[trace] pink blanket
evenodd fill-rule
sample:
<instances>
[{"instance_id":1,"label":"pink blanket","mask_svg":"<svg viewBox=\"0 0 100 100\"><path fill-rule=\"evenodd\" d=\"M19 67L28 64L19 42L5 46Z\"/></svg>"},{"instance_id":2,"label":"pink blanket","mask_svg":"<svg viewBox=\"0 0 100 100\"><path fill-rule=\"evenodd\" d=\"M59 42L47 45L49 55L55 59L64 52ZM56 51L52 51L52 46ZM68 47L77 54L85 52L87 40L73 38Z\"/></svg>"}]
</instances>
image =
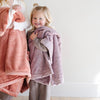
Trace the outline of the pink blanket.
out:
<instances>
[{"instance_id":1,"label":"pink blanket","mask_svg":"<svg viewBox=\"0 0 100 100\"><path fill-rule=\"evenodd\" d=\"M17 96L19 92L22 92L28 89L28 85L30 77L30 70L27 53L27 47L26 36L25 31L13 30L13 26L12 28L6 28L6 27L8 24L8 20L9 8L0 7L0 34L5 33L1 36L0 37L0 91L1 91L13 96ZM17 12L14 14L13 21L19 22L21 22L25 21L25 19L21 12Z\"/></svg>"},{"instance_id":2,"label":"pink blanket","mask_svg":"<svg viewBox=\"0 0 100 100\"><path fill-rule=\"evenodd\" d=\"M61 61L61 44L60 37L58 36L56 31L50 28L44 26L42 27L41 27L35 30L34 33L38 33L38 39L39 39L41 44L45 46L47 48L47 52L44 52L39 49L34 45L36 45L34 40L29 39L28 44L29 42L30 58L31 68L32 80L36 80L34 81L47 85L51 84L52 85L57 85L63 82L63 75ZM30 34L29 32L28 34Z\"/></svg>"}]
</instances>

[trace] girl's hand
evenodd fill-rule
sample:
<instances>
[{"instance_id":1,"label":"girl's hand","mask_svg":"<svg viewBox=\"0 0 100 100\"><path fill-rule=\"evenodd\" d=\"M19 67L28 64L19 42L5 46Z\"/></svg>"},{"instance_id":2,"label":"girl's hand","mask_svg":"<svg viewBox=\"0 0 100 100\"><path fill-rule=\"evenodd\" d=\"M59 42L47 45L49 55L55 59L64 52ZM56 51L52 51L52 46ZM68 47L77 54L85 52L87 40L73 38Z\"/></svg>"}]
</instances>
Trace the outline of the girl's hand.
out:
<instances>
[{"instance_id":1,"label":"girl's hand","mask_svg":"<svg viewBox=\"0 0 100 100\"><path fill-rule=\"evenodd\" d=\"M32 33L30 36L30 39L35 40L33 39L37 38L37 32L36 34Z\"/></svg>"}]
</instances>

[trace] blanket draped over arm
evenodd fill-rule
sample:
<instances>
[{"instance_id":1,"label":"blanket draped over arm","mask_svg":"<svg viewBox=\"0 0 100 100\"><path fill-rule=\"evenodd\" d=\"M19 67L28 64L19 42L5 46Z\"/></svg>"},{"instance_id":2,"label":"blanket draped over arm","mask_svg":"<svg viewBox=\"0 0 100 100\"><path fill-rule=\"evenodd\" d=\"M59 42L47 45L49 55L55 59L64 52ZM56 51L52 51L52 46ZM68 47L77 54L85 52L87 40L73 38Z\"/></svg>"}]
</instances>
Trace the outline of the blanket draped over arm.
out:
<instances>
[{"instance_id":1,"label":"blanket draped over arm","mask_svg":"<svg viewBox=\"0 0 100 100\"><path fill-rule=\"evenodd\" d=\"M9 8L1 7L0 10L0 34L4 34L0 36L0 91L4 92L12 96L17 96L19 92L24 92L27 88L28 90L28 85L30 77L31 77L30 73L30 69L29 62L27 58L27 47L26 36L25 31L15 30L13 29L13 25L9 27L5 27L9 24ZM12 23L10 24L13 24L13 22L24 22L25 20L25 19L21 12L17 12L17 10L13 15Z\"/></svg>"},{"instance_id":2,"label":"blanket draped over arm","mask_svg":"<svg viewBox=\"0 0 100 100\"><path fill-rule=\"evenodd\" d=\"M36 80L34 81L47 85L57 85L63 82L63 75L61 61L61 43L60 38L56 31L52 29L45 26L44 26L42 27L41 27L35 30L34 33L38 33L37 39L41 40L40 41L40 45L44 46L47 50L47 52L38 47L36 40L32 40L30 39L28 40L30 55L31 71L32 76L32 80ZM27 33L30 34L30 33L31 32Z\"/></svg>"}]
</instances>

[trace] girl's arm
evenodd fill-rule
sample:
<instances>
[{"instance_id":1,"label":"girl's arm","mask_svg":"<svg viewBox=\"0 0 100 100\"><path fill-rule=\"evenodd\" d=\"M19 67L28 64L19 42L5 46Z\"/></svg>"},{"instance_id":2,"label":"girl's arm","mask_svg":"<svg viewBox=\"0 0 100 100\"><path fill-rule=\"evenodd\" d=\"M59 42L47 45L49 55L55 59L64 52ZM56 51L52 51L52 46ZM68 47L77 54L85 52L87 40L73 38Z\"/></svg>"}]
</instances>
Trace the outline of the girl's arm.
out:
<instances>
[{"instance_id":1,"label":"girl's arm","mask_svg":"<svg viewBox=\"0 0 100 100\"><path fill-rule=\"evenodd\" d=\"M14 30L18 30L22 31L30 27L30 23L27 17L26 19L25 17L21 11L22 7L21 9L21 6L17 5L14 5L13 8L14 9L17 11L15 14L16 17L14 18L17 19L13 22L14 28ZM18 17L20 18L15 18Z\"/></svg>"},{"instance_id":2,"label":"girl's arm","mask_svg":"<svg viewBox=\"0 0 100 100\"><path fill-rule=\"evenodd\" d=\"M0 8L0 36L3 36L5 33L6 29L11 28L14 26L13 23L14 21L18 22L22 22L26 20L25 19L21 12L19 10L20 6L19 9L17 5L16 7L11 7L10 9L7 7L8 8L4 7ZM19 26L20 26L20 25L19 24Z\"/></svg>"}]
</instances>

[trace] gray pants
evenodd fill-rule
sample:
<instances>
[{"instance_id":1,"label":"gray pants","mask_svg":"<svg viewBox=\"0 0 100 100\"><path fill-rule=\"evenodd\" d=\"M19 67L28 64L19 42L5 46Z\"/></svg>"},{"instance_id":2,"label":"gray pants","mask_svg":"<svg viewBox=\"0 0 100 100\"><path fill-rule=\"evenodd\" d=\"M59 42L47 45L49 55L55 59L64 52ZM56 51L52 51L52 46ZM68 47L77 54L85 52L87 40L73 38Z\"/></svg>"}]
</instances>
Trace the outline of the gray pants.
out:
<instances>
[{"instance_id":1,"label":"gray pants","mask_svg":"<svg viewBox=\"0 0 100 100\"><path fill-rule=\"evenodd\" d=\"M0 100L11 100L12 98L13 97L5 93L1 92L0 93Z\"/></svg>"},{"instance_id":2,"label":"gray pants","mask_svg":"<svg viewBox=\"0 0 100 100\"><path fill-rule=\"evenodd\" d=\"M51 87L38 83L34 82L36 81L31 80L30 83L29 96L29 100L50 100L50 89L49 88Z\"/></svg>"}]
</instances>

